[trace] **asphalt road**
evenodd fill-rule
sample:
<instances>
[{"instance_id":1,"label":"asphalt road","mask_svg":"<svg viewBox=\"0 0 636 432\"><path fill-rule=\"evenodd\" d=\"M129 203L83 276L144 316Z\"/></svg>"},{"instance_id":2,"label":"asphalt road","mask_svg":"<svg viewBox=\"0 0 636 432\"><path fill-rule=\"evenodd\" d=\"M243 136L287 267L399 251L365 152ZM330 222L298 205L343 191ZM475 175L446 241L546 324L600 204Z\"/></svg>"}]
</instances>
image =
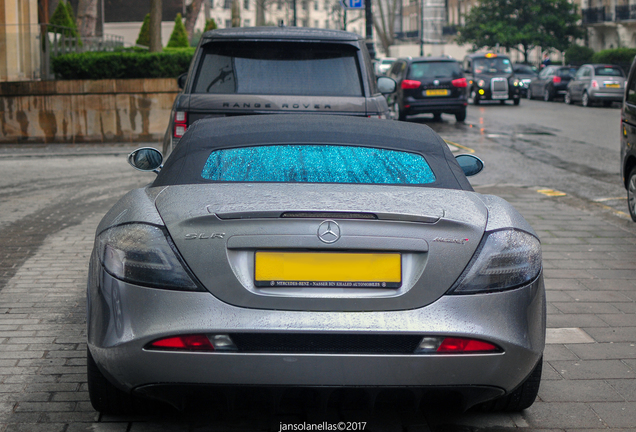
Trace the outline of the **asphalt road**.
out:
<instances>
[{"instance_id":1,"label":"asphalt road","mask_svg":"<svg viewBox=\"0 0 636 432\"><path fill-rule=\"evenodd\" d=\"M433 122L430 116L411 117L409 121L423 122L434 129L445 138L472 149L487 164L484 172L470 179L474 185L519 185L534 186L556 190L607 206L626 214L626 191L621 183L620 170L620 109L617 103L612 108L597 107L585 108L579 105L567 105L560 101L550 102L523 99L519 105L492 103L469 107L465 124L456 123L453 116L444 115L441 122Z\"/></svg>"}]
</instances>

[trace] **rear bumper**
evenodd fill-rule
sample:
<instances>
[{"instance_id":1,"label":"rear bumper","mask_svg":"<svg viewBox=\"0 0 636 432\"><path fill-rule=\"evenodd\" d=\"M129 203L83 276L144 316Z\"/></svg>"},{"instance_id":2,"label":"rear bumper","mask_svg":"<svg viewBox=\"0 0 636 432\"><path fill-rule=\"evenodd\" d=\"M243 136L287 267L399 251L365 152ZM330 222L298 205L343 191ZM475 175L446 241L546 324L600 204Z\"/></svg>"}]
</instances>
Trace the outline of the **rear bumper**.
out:
<instances>
[{"instance_id":1,"label":"rear bumper","mask_svg":"<svg viewBox=\"0 0 636 432\"><path fill-rule=\"evenodd\" d=\"M545 295L542 275L528 286L498 294L444 296L434 303L419 309L385 312L311 312L260 310L235 307L219 301L209 293L178 292L145 288L121 282L102 272L100 287L88 286L88 343L90 351L101 370L116 386L126 391L161 385L349 387L484 388L490 399L515 388L527 377L541 357L545 341ZM472 337L495 343L503 349L502 353L449 355L429 354L355 354L220 352L184 352L145 350L144 346L155 339L172 335L196 333L230 333L234 332L353 333L409 334ZM113 310L112 301L116 290L117 310Z\"/></svg>"},{"instance_id":2,"label":"rear bumper","mask_svg":"<svg viewBox=\"0 0 636 432\"><path fill-rule=\"evenodd\" d=\"M428 113L454 113L464 111L467 105L467 98L465 96L457 98L437 98L423 99L405 98L404 103L404 112L408 115Z\"/></svg>"},{"instance_id":3,"label":"rear bumper","mask_svg":"<svg viewBox=\"0 0 636 432\"><path fill-rule=\"evenodd\" d=\"M592 100L612 101L619 102L623 102L623 92L618 92L596 91L591 91L589 95Z\"/></svg>"}]
</instances>

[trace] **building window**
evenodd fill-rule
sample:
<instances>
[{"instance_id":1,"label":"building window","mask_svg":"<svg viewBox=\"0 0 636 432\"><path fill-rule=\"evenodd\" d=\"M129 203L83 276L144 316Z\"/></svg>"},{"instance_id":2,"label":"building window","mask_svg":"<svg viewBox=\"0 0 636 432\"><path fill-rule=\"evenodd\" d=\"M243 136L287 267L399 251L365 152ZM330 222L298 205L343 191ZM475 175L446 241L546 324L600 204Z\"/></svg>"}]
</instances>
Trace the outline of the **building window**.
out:
<instances>
[{"instance_id":1,"label":"building window","mask_svg":"<svg viewBox=\"0 0 636 432\"><path fill-rule=\"evenodd\" d=\"M305 27L309 27L308 19L303 19L302 22L302 26Z\"/></svg>"},{"instance_id":2,"label":"building window","mask_svg":"<svg viewBox=\"0 0 636 432\"><path fill-rule=\"evenodd\" d=\"M319 22L318 20L314 20L314 26L315 28L319 28Z\"/></svg>"},{"instance_id":3,"label":"building window","mask_svg":"<svg viewBox=\"0 0 636 432\"><path fill-rule=\"evenodd\" d=\"M244 27L248 27L251 26L251 21L250 19L247 19L243 20L243 25Z\"/></svg>"},{"instance_id":4,"label":"building window","mask_svg":"<svg viewBox=\"0 0 636 432\"><path fill-rule=\"evenodd\" d=\"M328 29L330 28L330 24L329 20L325 20L325 27L323 28Z\"/></svg>"},{"instance_id":5,"label":"building window","mask_svg":"<svg viewBox=\"0 0 636 432\"><path fill-rule=\"evenodd\" d=\"M209 5L210 9L213 9L214 7L214 0L209 0Z\"/></svg>"},{"instance_id":6,"label":"building window","mask_svg":"<svg viewBox=\"0 0 636 432\"><path fill-rule=\"evenodd\" d=\"M223 8L226 9L231 9L231 6L232 0L224 0L224 3Z\"/></svg>"},{"instance_id":7,"label":"building window","mask_svg":"<svg viewBox=\"0 0 636 432\"><path fill-rule=\"evenodd\" d=\"M302 10L308 10L308 0L303 0L302 3Z\"/></svg>"},{"instance_id":8,"label":"building window","mask_svg":"<svg viewBox=\"0 0 636 432\"><path fill-rule=\"evenodd\" d=\"M329 10L329 2L330 1L326 0L324 2L324 10L327 11Z\"/></svg>"},{"instance_id":9,"label":"building window","mask_svg":"<svg viewBox=\"0 0 636 432\"><path fill-rule=\"evenodd\" d=\"M225 22L225 28L230 28L232 27L232 23L231 19L226 19Z\"/></svg>"},{"instance_id":10,"label":"building window","mask_svg":"<svg viewBox=\"0 0 636 432\"><path fill-rule=\"evenodd\" d=\"M244 8L245 10L249 10L250 6L250 1L248 0L244 0Z\"/></svg>"},{"instance_id":11,"label":"building window","mask_svg":"<svg viewBox=\"0 0 636 432\"><path fill-rule=\"evenodd\" d=\"M318 11L319 9L319 4L318 0L314 0L314 10Z\"/></svg>"},{"instance_id":12,"label":"building window","mask_svg":"<svg viewBox=\"0 0 636 432\"><path fill-rule=\"evenodd\" d=\"M282 10L283 5L283 1L282 0L278 0L277 4L277 8L278 10Z\"/></svg>"}]
</instances>

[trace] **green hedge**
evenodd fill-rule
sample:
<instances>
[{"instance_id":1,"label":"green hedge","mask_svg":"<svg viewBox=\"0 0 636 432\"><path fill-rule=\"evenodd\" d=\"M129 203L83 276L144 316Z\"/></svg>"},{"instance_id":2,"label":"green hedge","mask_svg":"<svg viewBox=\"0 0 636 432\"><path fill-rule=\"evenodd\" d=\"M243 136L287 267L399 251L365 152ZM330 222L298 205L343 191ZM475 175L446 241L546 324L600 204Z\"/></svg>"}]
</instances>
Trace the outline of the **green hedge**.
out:
<instances>
[{"instance_id":1,"label":"green hedge","mask_svg":"<svg viewBox=\"0 0 636 432\"><path fill-rule=\"evenodd\" d=\"M109 79L132 78L165 78L176 77L187 71L194 53L194 48L183 48L181 49L168 49L161 53L133 52L122 51L118 52L90 52L62 55L52 59L52 67L57 79Z\"/></svg>"},{"instance_id":2,"label":"green hedge","mask_svg":"<svg viewBox=\"0 0 636 432\"><path fill-rule=\"evenodd\" d=\"M592 63L601 63L612 64L620 66L627 75L628 72L636 54L636 48L617 48L615 49L602 50L594 54L592 58Z\"/></svg>"},{"instance_id":3,"label":"green hedge","mask_svg":"<svg viewBox=\"0 0 636 432\"><path fill-rule=\"evenodd\" d=\"M571 65L581 65L586 63L590 63L595 52L590 48L584 46L576 45L571 45L565 52L565 60L566 64Z\"/></svg>"}]
</instances>

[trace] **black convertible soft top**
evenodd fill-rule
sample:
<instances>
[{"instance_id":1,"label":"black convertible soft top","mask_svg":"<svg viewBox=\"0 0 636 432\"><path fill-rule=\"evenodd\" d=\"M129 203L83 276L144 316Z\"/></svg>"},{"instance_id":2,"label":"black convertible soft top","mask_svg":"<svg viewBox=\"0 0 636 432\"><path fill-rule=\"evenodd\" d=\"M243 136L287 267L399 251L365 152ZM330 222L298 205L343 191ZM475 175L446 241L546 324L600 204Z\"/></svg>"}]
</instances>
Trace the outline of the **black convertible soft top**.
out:
<instances>
[{"instance_id":1,"label":"black convertible soft top","mask_svg":"<svg viewBox=\"0 0 636 432\"><path fill-rule=\"evenodd\" d=\"M447 145L439 135L425 125L386 120L373 119L345 116L288 114L283 115L242 116L199 120L190 126L176 148L167 160L152 186L163 186L189 184L203 184L212 182L201 177L202 170L211 152L218 149L278 144L317 144L350 145L405 151L420 154L426 159L436 177L436 182L417 186L453 189L473 190Z\"/></svg>"}]
</instances>

